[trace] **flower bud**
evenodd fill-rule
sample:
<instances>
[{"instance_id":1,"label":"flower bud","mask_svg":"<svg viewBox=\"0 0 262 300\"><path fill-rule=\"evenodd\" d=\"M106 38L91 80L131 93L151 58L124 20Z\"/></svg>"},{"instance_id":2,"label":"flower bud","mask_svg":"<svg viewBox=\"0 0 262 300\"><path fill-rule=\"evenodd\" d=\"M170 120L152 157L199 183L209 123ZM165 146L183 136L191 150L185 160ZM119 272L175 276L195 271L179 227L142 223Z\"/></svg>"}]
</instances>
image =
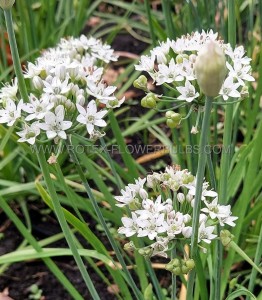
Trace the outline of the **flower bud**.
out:
<instances>
[{"instance_id":1,"label":"flower bud","mask_svg":"<svg viewBox=\"0 0 262 300\"><path fill-rule=\"evenodd\" d=\"M34 76L32 80L34 87L40 91L42 91L44 87L43 80L38 76Z\"/></svg>"},{"instance_id":2,"label":"flower bud","mask_svg":"<svg viewBox=\"0 0 262 300\"><path fill-rule=\"evenodd\" d=\"M147 258L151 257L153 253L153 249L149 247L143 247L145 248L140 248L138 251L138 253L146 258Z\"/></svg>"},{"instance_id":3,"label":"flower bud","mask_svg":"<svg viewBox=\"0 0 262 300\"><path fill-rule=\"evenodd\" d=\"M127 250L125 251L130 250L134 250L135 248L135 246L133 242L132 241L130 242L125 244L124 246L124 250Z\"/></svg>"},{"instance_id":4,"label":"flower bud","mask_svg":"<svg viewBox=\"0 0 262 300\"><path fill-rule=\"evenodd\" d=\"M224 81L226 74L226 61L224 52L222 48L217 43L213 41L209 41L199 52L195 64L195 72L198 84L203 92L206 96L214 97L218 95Z\"/></svg>"},{"instance_id":5,"label":"flower bud","mask_svg":"<svg viewBox=\"0 0 262 300\"><path fill-rule=\"evenodd\" d=\"M221 230L220 234L220 238L221 242L223 245L224 246L229 246L230 243L233 237L233 235L227 230Z\"/></svg>"},{"instance_id":6,"label":"flower bud","mask_svg":"<svg viewBox=\"0 0 262 300\"><path fill-rule=\"evenodd\" d=\"M147 94L141 101L141 106L147 108L154 108L156 107L156 103L157 97L155 94L151 93Z\"/></svg>"},{"instance_id":7,"label":"flower bud","mask_svg":"<svg viewBox=\"0 0 262 300\"><path fill-rule=\"evenodd\" d=\"M10 9L11 9L15 2L15 0L0 0L0 7L5 10Z\"/></svg>"},{"instance_id":8,"label":"flower bud","mask_svg":"<svg viewBox=\"0 0 262 300\"><path fill-rule=\"evenodd\" d=\"M195 263L193 259L189 259L185 261L185 264L190 270L194 268L195 267Z\"/></svg>"},{"instance_id":9,"label":"flower bud","mask_svg":"<svg viewBox=\"0 0 262 300\"><path fill-rule=\"evenodd\" d=\"M182 204L185 200L185 195L183 193L179 193L178 192L177 197L178 202Z\"/></svg>"},{"instance_id":10,"label":"flower bud","mask_svg":"<svg viewBox=\"0 0 262 300\"><path fill-rule=\"evenodd\" d=\"M177 275L181 275L182 272L181 267L175 267L172 271L173 274Z\"/></svg>"},{"instance_id":11,"label":"flower bud","mask_svg":"<svg viewBox=\"0 0 262 300\"><path fill-rule=\"evenodd\" d=\"M172 111L167 111L165 117L166 115L167 120L166 123L169 128L174 128L178 126L180 124L182 117L179 113L176 113Z\"/></svg>"},{"instance_id":12,"label":"flower bud","mask_svg":"<svg viewBox=\"0 0 262 300\"><path fill-rule=\"evenodd\" d=\"M143 75L139 76L134 82L133 85L134 87L142 90L147 91L147 78Z\"/></svg>"},{"instance_id":13,"label":"flower bud","mask_svg":"<svg viewBox=\"0 0 262 300\"><path fill-rule=\"evenodd\" d=\"M183 63L183 56L180 54L176 56L176 63L179 64Z\"/></svg>"},{"instance_id":14,"label":"flower bud","mask_svg":"<svg viewBox=\"0 0 262 300\"><path fill-rule=\"evenodd\" d=\"M241 98L244 99L248 97L249 95L248 87L247 86L243 86L240 92Z\"/></svg>"}]
</instances>

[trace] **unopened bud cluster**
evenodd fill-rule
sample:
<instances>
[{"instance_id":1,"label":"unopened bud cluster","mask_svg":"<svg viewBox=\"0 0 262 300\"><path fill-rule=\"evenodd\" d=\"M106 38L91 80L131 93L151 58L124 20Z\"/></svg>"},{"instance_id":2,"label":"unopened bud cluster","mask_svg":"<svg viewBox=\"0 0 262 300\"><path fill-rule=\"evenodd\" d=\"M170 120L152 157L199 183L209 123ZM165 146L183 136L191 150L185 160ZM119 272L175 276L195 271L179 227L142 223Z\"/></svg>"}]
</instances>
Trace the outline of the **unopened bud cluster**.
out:
<instances>
[{"instance_id":1,"label":"unopened bud cluster","mask_svg":"<svg viewBox=\"0 0 262 300\"><path fill-rule=\"evenodd\" d=\"M174 258L167 264L165 268L169 271L176 275L188 274L188 272L192 270L195 266L195 263L193 259L186 259Z\"/></svg>"}]
</instances>

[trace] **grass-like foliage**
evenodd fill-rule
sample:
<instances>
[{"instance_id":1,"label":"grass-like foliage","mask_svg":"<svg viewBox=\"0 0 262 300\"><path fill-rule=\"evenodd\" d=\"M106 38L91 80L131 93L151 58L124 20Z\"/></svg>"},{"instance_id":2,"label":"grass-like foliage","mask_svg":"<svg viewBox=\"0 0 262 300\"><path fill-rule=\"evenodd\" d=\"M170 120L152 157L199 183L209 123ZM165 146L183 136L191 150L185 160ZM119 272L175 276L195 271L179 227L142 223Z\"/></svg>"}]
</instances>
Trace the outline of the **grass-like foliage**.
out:
<instances>
[{"instance_id":1,"label":"grass-like foliage","mask_svg":"<svg viewBox=\"0 0 262 300\"><path fill-rule=\"evenodd\" d=\"M262 1L219 0L181 1L115 1L0 0L0 76L2 84L0 90L0 217L3 222L0 226L0 244L4 251L0 256L0 295L10 296L15 299L12 282L2 281L15 264L29 261L42 262L61 286L65 299L100 299L145 300L184 299L188 300L261 299L262 209L262 115L261 111L262 77L262 50L261 45ZM39 239L35 232L35 220L32 216L35 210L43 216L47 228L51 218L60 232ZM6 245L6 233L11 222L20 235L20 243L9 249ZM46 292L45 285L28 284L27 293L30 299L42 299ZM66 262L69 258L77 269L76 281L66 275L59 265L61 259ZM77 281L85 286L85 294L78 288ZM102 292L98 286L107 287L106 297ZM45 211L53 217L45 218Z\"/></svg>"}]
</instances>

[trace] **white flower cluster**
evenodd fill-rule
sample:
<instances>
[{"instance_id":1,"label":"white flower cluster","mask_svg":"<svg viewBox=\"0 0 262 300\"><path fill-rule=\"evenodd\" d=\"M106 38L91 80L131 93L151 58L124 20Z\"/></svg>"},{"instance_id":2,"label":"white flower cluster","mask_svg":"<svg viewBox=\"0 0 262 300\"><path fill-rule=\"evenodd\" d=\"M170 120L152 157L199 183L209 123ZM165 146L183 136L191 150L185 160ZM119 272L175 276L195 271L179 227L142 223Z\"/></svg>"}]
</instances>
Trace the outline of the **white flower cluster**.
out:
<instances>
[{"instance_id":1,"label":"white flower cluster","mask_svg":"<svg viewBox=\"0 0 262 300\"><path fill-rule=\"evenodd\" d=\"M209 32L202 31L201 33L196 32L191 35L183 36L175 41L170 39L151 50L150 55L141 57L140 63L136 66L136 70L147 72L152 78L157 85L168 84L172 84L172 87L177 89L178 95L178 99L191 102L200 96L200 91L195 76L194 65L199 51L205 44L211 40L217 42L224 51L226 55L227 61L226 65L228 70L228 74L220 91L220 95L227 101L229 97L238 98L247 94L246 82L254 81L254 78L250 75L251 71L250 63L251 59L246 56L243 46L239 46L234 49L228 44L224 44L223 41L218 39L218 33L214 33L211 29Z\"/></svg>"},{"instance_id":2,"label":"white flower cluster","mask_svg":"<svg viewBox=\"0 0 262 300\"><path fill-rule=\"evenodd\" d=\"M60 43L54 48L44 51L35 63L28 63L27 69L24 75L28 89L30 92L28 104L22 99L18 92L18 84L16 78L11 85L7 84L2 87L0 91L0 123L7 124L7 126L22 124L22 130L16 133L20 137L19 142L27 142L33 145L41 133L45 132L48 139L55 139L56 143L58 139L66 139L68 130L73 131L85 125L91 140L101 137L104 133L99 131L99 127L104 127L108 124L103 120L109 109L118 107L123 103L124 99L119 100L114 95L116 88L115 86L109 86L103 81L104 65L109 62L118 60L110 46L104 44L99 40L82 35L80 38L61 39ZM102 105L106 109L99 109Z\"/></svg>"},{"instance_id":3,"label":"white flower cluster","mask_svg":"<svg viewBox=\"0 0 262 300\"><path fill-rule=\"evenodd\" d=\"M143 179L140 178L136 180L135 184L129 184L125 189L121 190L121 195L114 198L119 202L118 207L128 206L131 211L131 216L122 218L123 227L119 228L118 232L127 236L147 237L155 243L150 245L151 250L151 255L159 255L166 256L166 252L170 241L178 239L189 239L192 234L192 222L195 192L196 192L196 179L191 173L186 170L181 170L176 167L167 167L165 172L152 174ZM218 196L216 192L208 189L208 183L204 181L202 195L202 206L199 223L198 242L211 243L211 240L218 236L214 233L216 224L234 226L237 217L231 216L231 207L218 204Z\"/></svg>"}]
</instances>

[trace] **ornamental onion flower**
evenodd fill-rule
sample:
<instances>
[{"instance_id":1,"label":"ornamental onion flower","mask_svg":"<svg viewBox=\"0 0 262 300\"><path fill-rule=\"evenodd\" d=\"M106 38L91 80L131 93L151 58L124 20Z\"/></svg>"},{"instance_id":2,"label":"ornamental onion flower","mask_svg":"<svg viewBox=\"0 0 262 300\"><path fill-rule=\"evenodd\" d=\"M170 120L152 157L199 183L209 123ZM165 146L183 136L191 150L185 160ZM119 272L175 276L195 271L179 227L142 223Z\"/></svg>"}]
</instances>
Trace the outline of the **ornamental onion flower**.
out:
<instances>
[{"instance_id":1,"label":"ornamental onion flower","mask_svg":"<svg viewBox=\"0 0 262 300\"><path fill-rule=\"evenodd\" d=\"M28 103L25 103L19 94L16 78L11 84L4 85L0 90L0 123L12 126L16 123L19 129L17 133L20 138L17 142L26 142L33 145L37 139L45 141L46 137L57 142L61 139L66 139L69 130L74 131L85 126L89 140L93 141L103 136L105 132L101 132L101 127L108 125L104 119L109 109L117 108L124 102L124 98L118 99L114 94L117 87L108 85L103 81L104 65L112 61L116 61L117 57L111 47L92 37L88 38L83 35L78 38L61 39L57 46L44 51L40 57L38 57L34 63L28 62L24 76L25 80L32 88ZM101 110L101 104L106 107Z\"/></svg>"},{"instance_id":2,"label":"ornamental onion flower","mask_svg":"<svg viewBox=\"0 0 262 300\"><path fill-rule=\"evenodd\" d=\"M196 178L187 170L181 170L177 167L167 166L164 172L150 174L144 179L138 178L134 184L130 184L121 190L121 196L115 196L118 206L124 208L126 205L131 211L131 215L122 217L123 226L119 228L118 232L128 237L134 236L141 237L148 237L150 244L146 248L146 256L160 255L167 258L167 252L173 241L186 240L191 238L194 201L196 186ZM198 241L199 245L211 243L213 239L217 237L215 230L215 225L219 223L222 226L235 226L234 221L238 218L232 215L230 205L222 205L218 204L218 194L209 188L209 184L204 182L202 192L201 200L202 207L199 222L199 226ZM144 253L144 248L141 249L138 253Z\"/></svg>"}]
</instances>

